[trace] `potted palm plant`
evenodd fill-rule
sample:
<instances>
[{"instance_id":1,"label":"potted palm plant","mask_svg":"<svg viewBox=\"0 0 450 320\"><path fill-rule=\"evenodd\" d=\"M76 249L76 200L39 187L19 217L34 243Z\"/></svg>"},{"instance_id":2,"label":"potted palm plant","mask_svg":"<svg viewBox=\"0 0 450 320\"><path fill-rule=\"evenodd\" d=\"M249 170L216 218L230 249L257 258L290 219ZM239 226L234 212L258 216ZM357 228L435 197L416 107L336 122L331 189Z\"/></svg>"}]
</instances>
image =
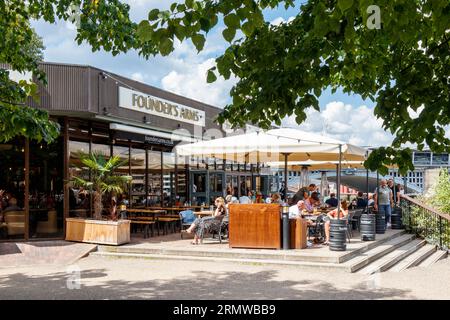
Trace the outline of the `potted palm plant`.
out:
<instances>
[{"instance_id":1,"label":"potted palm plant","mask_svg":"<svg viewBox=\"0 0 450 320\"><path fill-rule=\"evenodd\" d=\"M119 156L113 156L108 158L101 154L93 153L87 154L83 153L79 153L78 157L80 161L80 168L88 168L90 171L89 179L84 179L80 177L74 177L69 181L76 187L82 187L90 191L93 198L93 206L94 210L93 219L66 218L66 240L75 241L104 244L111 244L116 245L129 242L130 238L130 220L109 221L102 220L103 202L104 195L121 194L131 180L131 177L127 175L119 175L114 171L128 162L121 160Z\"/></svg>"}]
</instances>

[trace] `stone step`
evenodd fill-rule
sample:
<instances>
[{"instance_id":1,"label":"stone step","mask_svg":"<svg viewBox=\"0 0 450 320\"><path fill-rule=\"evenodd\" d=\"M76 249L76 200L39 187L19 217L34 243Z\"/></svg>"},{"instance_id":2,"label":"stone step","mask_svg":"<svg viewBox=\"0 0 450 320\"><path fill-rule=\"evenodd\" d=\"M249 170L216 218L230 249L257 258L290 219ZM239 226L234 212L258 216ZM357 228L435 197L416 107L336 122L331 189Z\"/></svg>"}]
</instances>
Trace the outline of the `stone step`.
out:
<instances>
[{"instance_id":1,"label":"stone step","mask_svg":"<svg viewBox=\"0 0 450 320\"><path fill-rule=\"evenodd\" d=\"M447 251L443 250L438 250L430 256L417 266L420 267L428 267L432 265L442 259L447 257L448 254Z\"/></svg>"},{"instance_id":2,"label":"stone step","mask_svg":"<svg viewBox=\"0 0 450 320\"><path fill-rule=\"evenodd\" d=\"M414 240L402 246L397 248L391 252L378 259L367 266L357 271L357 273L369 275L376 273L385 271L393 266L403 259L414 253L426 244L426 240Z\"/></svg>"},{"instance_id":3,"label":"stone step","mask_svg":"<svg viewBox=\"0 0 450 320\"><path fill-rule=\"evenodd\" d=\"M364 243L356 249L341 253L337 255L313 255L302 250L291 250L287 251L260 249L241 249L237 248L231 249L227 248L223 249L201 246L201 247L196 246L192 248L158 247L144 247L130 245L122 246L99 246L97 251L102 252L124 253L131 254L148 254L153 255L158 254L167 256L171 255L185 257L200 257L221 258L240 259L290 261L299 261L321 263L342 263L351 259L363 253L387 242L398 238L404 235L406 231L400 230L385 238L374 241Z\"/></svg>"},{"instance_id":4,"label":"stone step","mask_svg":"<svg viewBox=\"0 0 450 320\"><path fill-rule=\"evenodd\" d=\"M368 265L374 261L388 254L398 248L403 246L412 241L416 236L408 234L404 234L399 237L397 237L386 242L371 249L344 263L345 267L351 272L355 272L360 269Z\"/></svg>"},{"instance_id":5,"label":"stone step","mask_svg":"<svg viewBox=\"0 0 450 320\"><path fill-rule=\"evenodd\" d=\"M314 270L320 269L333 271L340 270L344 272L350 272L342 264L332 263L325 263L301 261L272 260L264 259L239 259L215 257L185 256L168 255L158 254L148 254L126 253L119 253L100 251L90 253L91 256L116 259L126 258L127 259L138 259L161 260L170 260L193 261L216 262L226 262L243 264L254 265L265 265L288 266L290 267Z\"/></svg>"},{"instance_id":6,"label":"stone step","mask_svg":"<svg viewBox=\"0 0 450 320\"><path fill-rule=\"evenodd\" d=\"M407 269L418 265L423 261L426 259L435 252L436 252L436 245L427 244L398 263L388 270L389 271L396 272L400 272Z\"/></svg>"},{"instance_id":7,"label":"stone step","mask_svg":"<svg viewBox=\"0 0 450 320\"><path fill-rule=\"evenodd\" d=\"M348 261L356 257L361 255L361 254L373 249L382 244L406 234L406 230L396 230L396 232L382 239L378 239L380 235L377 235L378 240L377 238L375 241L365 241L363 246L355 250L349 250L344 254L340 255L337 262L339 263L343 263Z\"/></svg>"}]
</instances>

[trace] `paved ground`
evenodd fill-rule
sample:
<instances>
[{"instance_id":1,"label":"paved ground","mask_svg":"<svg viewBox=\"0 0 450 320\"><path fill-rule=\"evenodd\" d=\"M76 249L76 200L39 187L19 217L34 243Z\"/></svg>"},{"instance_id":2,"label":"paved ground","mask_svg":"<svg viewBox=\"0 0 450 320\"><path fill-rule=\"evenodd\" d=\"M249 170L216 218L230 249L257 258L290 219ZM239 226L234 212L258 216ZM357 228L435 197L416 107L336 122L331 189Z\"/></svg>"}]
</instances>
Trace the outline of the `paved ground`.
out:
<instances>
[{"instance_id":1,"label":"paved ground","mask_svg":"<svg viewBox=\"0 0 450 320\"><path fill-rule=\"evenodd\" d=\"M69 267L39 265L41 266L14 268L0 268L0 300L7 299L450 299L450 259L446 259L427 269L416 268L408 270L400 274L388 272L369 277L362 275L326 271L308 272L294 267L275 267L229 263L127 259L91 257L80 259L76 264ZM81 274L80 289L67 289L77 287L77 267Z\"/></svg>"},{"instance_id":2,"label":"paved ground","mask_svg":"<svg viewBox=\"0 0 450 320\"><path fill-rule=\"evenodd\" d=\"M0 243L0 268L11 268L19 266L61 265L66 265L78 260L96 248L96 245L81 243L77 243L60 240L53 241L44 241L22 242L6 242Z\"/></svg>"}]
</instances>

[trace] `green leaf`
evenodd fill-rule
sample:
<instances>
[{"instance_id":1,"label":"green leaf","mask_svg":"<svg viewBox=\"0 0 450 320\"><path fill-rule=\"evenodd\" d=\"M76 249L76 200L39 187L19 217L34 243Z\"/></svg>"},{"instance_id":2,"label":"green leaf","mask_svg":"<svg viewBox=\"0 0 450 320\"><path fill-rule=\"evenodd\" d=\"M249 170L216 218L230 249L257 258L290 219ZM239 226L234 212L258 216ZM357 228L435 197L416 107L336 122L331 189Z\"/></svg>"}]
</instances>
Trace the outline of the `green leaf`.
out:
<instances>
[{"instance_id":1,"label":"green leaf","mask_svg":"<svg viewBox=\"0 0 450 320\"><path fill-rule=\"evenodd\" d=\"M349 9L353 6L354 0L338 0L338 2L337 4L340 10L343 12L347 11Z\"/></svg>"},{"instance_id":2,"label":"green leaf","mask_svg":"<svg viewBox=\"0 0 450 320\"><path fill-rule=\"evenodd\" d=\"M240 21L239 17L235 14L233 13L231 13L224 17L224 22L227 27L232 29L236 29L240 27Z\"/></svg>"},{"instance_id":3,"label":"green leaf","mask_svg":"<svg viewBox=\"0 0 450 320\"><path fill-rule=\"evenodd\" d=\"M146 41L150 41L152 37L153 31L152 27L150 26L149 21L145 20L142 20L137 27L137 32L136 30L137 35L141 41L146 42Z\"/></svg>"},{"instance_id":4,"label":"green leaf","mask_svg":"<svg viewBox=\"0 0 450 320\"><path fill-rule=\"evenodd\" d=\"M248 21L244 23L241 28L245 36L250 37L254 29L252 22Z\"/></svg>"},{"instance_id":5,"label":"green leaf","mask_svg":"<svg viewBox=\"0 0 450 320\"><path fill-rule=\"evenodd\" d=\"M185 3L186 7L190 9L192 9L194 5L194 0L186 0Z\"/></svg>"},{"instance_id":6,"label":"green leaf","mask_svg":"<svg viewBox=\"0 0 450 320\"><path fill-rule=\"evenodd\" d=\"M165 56L169 54L173 51L173 41L169 38L165 38L160 42L159 46L159 50L161 54L161 55Z\"/></svg>"},{"instance_id":7,"label":"green leaf","mask_svg":"<svg viewBox=\"0 0 450 320\"><path fill-rule=\"evenodd\" d=\"M227 28L223 30L222 34L225 40L229 42L231 42L234 38L236 34L236 29Z\"/></svg>"},{"instance_id":8,"label":"green leaf","mask_svg":"<svg viewBox=\"0 0 450 320\"><path fill-rule=\"evenodd\" d=\"M202 50L203 50L206 39L205 38L202 34L196 34L191 37L192 41L198 52L199 52Z\"/></svg>"},{"instance_id":9,"label":"green leaf","mask_svg":"<svg viewBox=\"0 0 450 320\"><path fill-rule=\"evenodd\" d=\"M154 9L150 11L148 15L148 19L149 21L153 21L158 19L158 14L159 16L160 10L158 9Z\"/></svg>"},{"instance_id":10,"label":"green leaf","mask_svg":"<svg viewBox=\"0 0 450 320\"><path fill-rule=\"evenodd\" d=\"M212 70L208 70L207 75L207 83L211 83L216 81L217 79L216 75L215 74Z\"/></svg>"}]
</instances>

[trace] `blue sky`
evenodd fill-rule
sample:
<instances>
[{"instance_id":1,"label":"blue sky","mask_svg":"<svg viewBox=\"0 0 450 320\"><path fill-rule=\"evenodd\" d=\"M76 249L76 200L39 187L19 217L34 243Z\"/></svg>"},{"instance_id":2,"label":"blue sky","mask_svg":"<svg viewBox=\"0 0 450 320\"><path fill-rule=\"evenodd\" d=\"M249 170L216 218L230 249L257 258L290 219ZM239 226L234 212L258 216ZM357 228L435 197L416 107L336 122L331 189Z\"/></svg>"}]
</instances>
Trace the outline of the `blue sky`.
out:
<instances>
[{"instance_id":1,"label":"blue sky","mask_svg":"<svg viewBox=\"0 0 450 320\"><path fill-rule=\"evenodd\" d=\"M138 56L134 51L114 57L110 53L100 52L93 53L88 45L84 44L78 46L74 40L76 33L75 27L70 23L61 21L53 25L40 21L35 21L31 23L42 38L46 47L44 55L46 61L91 65L182 95L223 108L230 100L229 91L236 79L225 80L220 78L213 84L206 84L206 72L214 63L214 59L221 54L228 44L220 37L224 24L220 24L209 33L204 51L198 54L190 41L175 44L176 50L168 57L156 56L146 60ZM321 133L360 145L385 145L391 143L392 137L381 128L381 122L373 116L373 104L370 100L364 101L357 95L348 95L340 91L332 95L330 90L325 90L320 99L320 105L322 112L308 111L308 120L299 127ZM167 9L173 1L139 0L126 0L131 6L131 18L138 22L146 17L149 11L153 8ZM273 10L266 10L265 15L267 21L278 23L296 15L299 9L298 7L287 10L283 7ZM284 124L291 127L298 125L291 119L285 119Z\"/></svg>"}]
</instances>

